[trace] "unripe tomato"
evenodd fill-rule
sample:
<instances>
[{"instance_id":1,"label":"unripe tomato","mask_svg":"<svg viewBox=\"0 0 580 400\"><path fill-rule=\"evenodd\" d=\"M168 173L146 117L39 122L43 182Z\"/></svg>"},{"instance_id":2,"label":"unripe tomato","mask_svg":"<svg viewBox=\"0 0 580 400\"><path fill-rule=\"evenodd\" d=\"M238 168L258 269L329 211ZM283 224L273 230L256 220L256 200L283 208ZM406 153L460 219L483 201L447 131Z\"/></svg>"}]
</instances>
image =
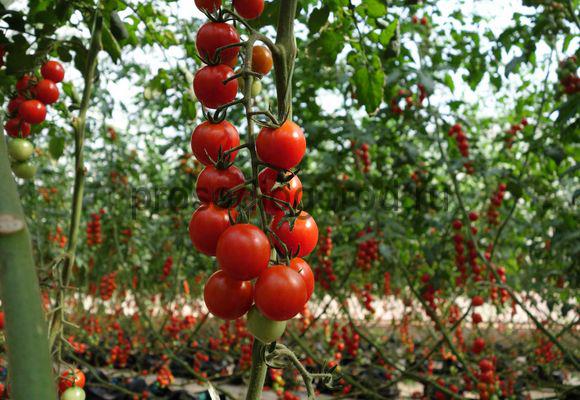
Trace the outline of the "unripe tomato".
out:
<instances>
[{"instance_id":1,"label":"unripe tomato","mask_svg":"<svg viewBox=\"0 0 580 400\"><path fill-rule=\"evenodd\" d=\"M258 178L259 186L262 194L281 200L288 203L294 207L299 204L302 198L302 184L297 175L279 172L271 168L265 168L259 173ZM276 215L283 214L289 208L284 204L268 199L263 199L263 204L266 212L272 215Z\"/></svg>"},{"instance_id":2,"label":"unripe tomato","mask_svg":"<svg viewBox=\"0 0 580 400\"><path fill-rule=\"evenodd\" d=\"M284 249L279 240L285 245L288 251L291 256L303 257L311 253L316 246L318 239L318 228L314 219L307 213L302 211L296 219L294 223L293 229L290 229L290 224L287 219L282 220L283 216L278 215L273 220L270 227L276 236L272 236L272 241L280 253L285 254Z\"/></svg>"},{"instance_id":3,"label":"unripe tomato","mask_svg":"<svg viewBox=\"0 0 580 400\"><path fill-rule=\"evenodd\" d=\"M238 90L238 83L236 79L231 80L225 84L223 82L234 74L232 68L224 64L212 66L206 66L199 70L195 75L193 84L195 95L204 106L210 108L215 109L234 100Z\"/></svg>"},{"instance_id":4,"label":"unripe tomato","mask_svg":"<svg viewBox=\"0 0 580 400\"><path fill-rule=\"evenodd\" d=\"M269 49L265 46L258 45L253 47L252 52L252 71L265 75L269 73L273 66L273 61L272 54Z\"/></svg>"},{"instance_id":5,"label":"unripe tomato","mask_svg":"<svg viewBox=\"0 0 580 400\"><path fill-rule=\"evenodd\" d=\"M233 5L235 10L242 18L247 19L254 19L259 17L262 13L264 9L264 0L233 0Z\"/></svg>"},{"instance_id":6,"label":"unripe tomato","mask_svg":"<svg viewBox=\"0 0 580 400\"><path fill-rule=\"evenodd\" d=\"M266 127L261 130L256 141L256 148L259 158L264 162L280 169L289 169L294 167L300 163L306 151L306 140L303 132L299 126L288 119L282 126L276 129Z\"/></svg>"},{"instance_id":7,"label":"unripe tomato","mask_svg":"<svg viewBox=\"0 0 580 400\"><path fill-rule=\"evenodd\" d=\"M48 61L41 67L41 74L43 78L48 79L56 83L62 82L64 80L65 72L63 66L59 62L55 61Z\"/></svg>"},{"instance_id":8,"label":"unripe tomato","mask_svg":"<svg viewBox=\"0 0 580 400\"><path fill-rule=\"evenodd\" d=\"M264 343L270 343L279 339L285 331L287 323L286 321L274 321L269 319L262 315L254 305L247 314L247 329L254 337Z\"/></svg>"},{"instance_id":9,"label":"unripe tomato","mask_svg":"<svg viewBox=\"0 0 580 400\"><path fill-rule=\"evenodd\" d=\"M223 200L228 206L235 206L239 204L245 192L244 187L234 192L227 192L231 189L244 183L245 179L241 170L234 166L224 169L218 169L212 166L207 166L198 177L196 187L196 192L200 201L207 203L211 202L218 203L218 200Z\"/></svg>"},{"instance_id":10,"label":"unripe tomato","mask_svg":"<svg viewBox=\"0 0 580 400\"><path fill-rule=\"evenodd\" d=\"M32 155L34 151L34 147L30 141L24 139L16 138L9 141L7 145L9 155L16 161L25 161L29 159Z\"/></svg>"},{"instance_id":11,"label":"unripe tomato","mask_svg":"<svg viewBox=\"0 0 580 400\"><path fill-rule=\"evenodd\" d=\"M222 4L222 0L195 0L195 3L198 9L203 10L204 10L211 13L218 10L221 6Z\"/></svg>"},{"instance_id":12,"label":"unripe tomato","mask_svg":"<svg viewBox=\"0 0 580 400\"><path fill-rule=\"evenodd\" d=\"M236 30L233 26L226 23L218 22L207 22L198 31L196 39L196 47L201 58L207 63L211 63L226 64L232 66L236 64L240 47L234 47L225 49L219 53L219 57L216 57L216 51L221 47L228 45L235 44L240 42L240 37Z\"/></svg>"},{"instance_id":13,"label":"unripe tomato","mask_svg":"<svg viewBox=\"0 0 580 400\"><path fill-rule=\"evenodd\" d=\"M314 275L311 268L307 262L301 258L296 257L290 260L290 268L296 271L301 275L305 282L307 290L307 300L309 300L314 290L315 282Z\"/></svg>"},{"instance_id":14,"label":"unripe tomato","mask_svg":"<svg viewBox=\"0 0 580 400\"><path fill-rule=\"evenodd\" d=\"M15 138L21 137L24 138L29 137L31 130L30 124L21 120L20 118L16 117L17 118L12 118L7 121L4 127L8 135Z\"/></svg>"},{"instance_id":15,"label":"unripe tomato","mask_svg":"<svg viewBox=\"0 0 580 400\"><path fill-rule=\"evenodd\" d=\"M23 162L21 163L17 163L12 165L12 170L16 176L23 179L28 180L32 179L36 175L37 167L29 162Z\"/></svg>"},{"instance_id":16,"label":"unripe tomato","mask_svg":"<svg viewBox=\"0 0 580 400\"><path fill-rule=\"evenodd\" d=\"M222 270L217 270L208 280L204 288L204 301L209 311L214 315L222 319L231 320L239 318L245 314L249 310L253 303L253 290L252 283L248 281L242 281L233 279Z\"/></svg>"},{"instance_id":17,"label":"unripe tomato","mask_svg":"<svg viewBox=\"0 0 580 400\"><path fill-rule=\"evenodd\" d=\"M251 95L252 97L256 97L261 93L262 87L262 82L258 79L254 79L252 83L251 91Z\"/></svg>"},{"instance_id":18,"label":"unripe tomato","mask_svg":"<svg viewBox=\"0 0 580 400\"><path fill-rule=\"evenodd\" d=\"M228 214L228 209L221 208L211 203L209 204L204 204L196 210L193 214L189 224L189 232L192 243L197 250L207 255L215 256L218 240L220 236L230 225L229 213L234 219L237 215L236 211L231 209Z\"/></svg>"},{"instance_id":19,"label":"unripe tomato","mask_svg":"<svg viewBox=\"0 0 580 400\"><path fill-rule=\"evenodd\" d=\"M84 390L78 387L71 387L64 392L61 397L61 400L84 400L86 399L86 395Z\"/></svg>"},{"instance_id":20,"label":"unripe tomato","mask_svg":"<svg viewBox=\"0 0 580 400\"><path fill-rule=\"evenodd\" d=\"M81 370L77 369L72 370L67 370L62 373L59 378L58 387L60 395L69 388L74 387L84 388L86 381L85 374Z\"/></svg>"},{"instance_id":21,"label":"unripe tomato","mask_svg":"<svg viewBox=\"0 0 580 400\"><path fill-rule=\"evenodd\" d=\"M30 124L37 124L41 123L45 120L47 111L46 112L46 107L43 103L38 100L27 100L20 105L19 110L19 117L24 121Z\"/></svg>"},{"instance_id":22,"label":"unripe tomato","mask_svg":"<svg viewBox=\"0 0 580 400\"><path fill-rule=\"evenodd\" d=\"M232 124L224 120L220 123L214 124L208 121L204 122L195 128L191 138L191 146L194 156L204 165L209 166L218 160L220 152L222 153L240 145L240 140L238 131ZM233 162L238 152L235 151L228 154L225 161Z\"/></svg>"},{"instance_id":23,"label":"unripe tomato","mask_svg":"<svg viewBox=\"0 0 580 400\"><path fill-rule=\"evenodd\" d=\"M267 236L262 230L251 224L237 224L226 229L220 237L217 244L217 250L216 254L219 265L228 275L237 280L250 280L259 276L267 267L269 262L271 250L270 244Z\"/></svg>"},{"instance_id":24,"label":"unripe tomato","mask_svg":"<svg viewBox=\"0 0 580 400\"><path fill-rule=\"evenodd\" d=\"M34 88L35 97L43 103L47 105L52 104L57 102L59 98L59 89L53 81L46 79L42 79Z\"/></svg>"},{"instance_id":25,"label":"unripe tomato","mask_svg":"<svg viewBox=\"0 0 580 400\"><path fill-rule=\"evenodd\" d=\"M264 316L275 321L285 321L290 319L302 311L307 301L307 289L305 281L299 273L289 267L281 265L276 265L266 269L258 278L255 285L254 296L256 306Z\"/></svg>"}]
</instances>

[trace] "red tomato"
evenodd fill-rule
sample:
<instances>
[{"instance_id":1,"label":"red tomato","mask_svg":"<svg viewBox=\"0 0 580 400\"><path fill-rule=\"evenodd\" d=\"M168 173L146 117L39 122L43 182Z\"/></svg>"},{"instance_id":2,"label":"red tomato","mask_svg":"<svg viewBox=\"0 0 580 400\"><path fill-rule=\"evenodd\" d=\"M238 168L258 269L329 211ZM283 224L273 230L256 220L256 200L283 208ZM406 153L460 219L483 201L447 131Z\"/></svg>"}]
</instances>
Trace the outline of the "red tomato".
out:
<instances>
[{"instance_id":1,"label":"red tomato","mask_svg":"<svg viewBox=\"0 0 580 400\"><path fill-rule=\"evenodd\" d=\"M296 271L301 275L305 282L307 290L307 300L309 300L314 290L315 283L314 275L311 268L308 263L301 258L296 257L290 260L290 268Z\"/></svg>"},{"instance_id":2,"label":"red tomato","mask_svg":"<svg viewBox=\"0 0 580 400\"><path fill-rule=\"evenodd\" d=\"M259 17L262 13L264 9L264 0L233 0L233 5L235 10L242 18L247 19L254 19Z\"/></svg>"},{"instance_id":3,"label":"red tomato","mask_svg":"<svg viewBox=\"0 0 580 400\"><path fill-rule=\"evenodd\" d=\"M256 148L259 158L264 162L280 169L289 169L294 167L300 163L306 151L306 140L303 132L300 127L288 119L280 128L274 129L265 127L260 132L256 141Z\"/></svg>"},{"instance_id":4,"label":"red tomato","mask_svg":"<svg viewBox=\"0 0 580 400\"><path fill-rule=\"evenodd\" d=\"M253 290L252 283L248 281L241 281L232 279L223 270L217 270L208 280L204 288L204 301L209 311L214 315L222 319L229 320L233 320L241 317L250 309L253 303Z\"/></svg>"},{"instance_id":5,"label":"red tomato","mask_svg":"<svg viewBox=\"0 0 580 400\"><path fill-rule=\"evenodd\" d=\"M30 124L21 120L21 119L16 117L8 120L5 125L5 129L8 135L12 137L20 137L25 138L29 136L31 131Z\"/></svg>"},{"instance_id":6,"label":"red tomato","mask_svg":"<svg viewBox=\"0 0 580 400\"><path fill-rule=\"evenodd\" d=\"M198 177L196 187L196 192L200 201L207 203L210 202L218 203L218 200L224 201L228 206L236 206L241 200L245 192L244 188L240 189L235 192L228 193L227 191L245 182L244 176L241 170L234 166L224 169L218 169L212 166L207 166Z\"/></svg>"},{"instance_id":7,"label":"red tomato","mask_svg":"<svg viewBox=\"0 0 580 400\"><path fill-rule=\"evenodd\" d=\"M69 369L71 370L64 371L60 376L58 384L59 394L61 394L67 389L74 386L77 387L82 388L85 386L86 380L85 374L79 369L73 369L75 370Z\"/></svg>"},{"instance_id":8,"label":"red tomato","mask_svg":"<svg viewBox=\"0 0 580 400\"><path fill-rule=\"evenodd\" d=\"M265 46L254 46L252 52L252 71L265 75L269 73L273 66L273 60L272 55L269 49Z\"/></svg>"},{"instance_id":9,"label":"red tomato","mask_svg":"<svg viewBox=\"0 0 580 400\"><path fill-rule=\"evenodd\" d=\"M240 145L240 140L238 131L232 124L224 120L217 124L213 124L207 121L196 127L191 138L191 146L194 156L203 164L207 166L213 165L212 160L217 162L220 152L227 151ZM226 161L233 162L237 154L237 150L229 154Z\"/></svg>"},{"instance_id":10,"label":"red tomato","mask_svg":"<svg viewBox=\"0 0 580 400\"><path fill-rule=\"evenodd\" d=\"M20 105L27 99L22 96L18 96L13 98L9 101L7 109L9 114L17 114Z\"/></svg>"},{"instance_id":11,"label":"red tomato","mask_svg":"<svg viewBox=\"0 0 580 400\"><path fill-rule=\"evenodd\" d=\"M47 79L43 79L34 87L34 91L36 99L40 100L43 104L52 104L57 102L59 98L59 89L53 81Z\"/></svg>"},{"instance_id":12,"label":"red tomato","mask_svg":"<svg viewBox=\"0 0 580 400\"><path fill-rule=\"evenodd\" d=\"M195 3L198 9L203 10L204 10L211 13L218 10L221 6L222 4L222 0L195 0Z\"/></svg>"},{"instance_id":13,"label":"red tomato","mask_svg":"<svg viewBox=\"0 0 580 400\"><path fill-rule=\"evenodd\" d=\"M46 110L46 106L41 102L37 100L27 100L20 105L19 112L19 117L24 121L31 124L37 124L41 123L45 120L47 111Z\"/></svg>"},{"instance_id":14,"label":"red tomato","mask_svg":"<svg viewBox=\"0 0 580 400\"><path fill-rule=\"evenodd\" d=\"M237 79L232 79L224 85L223 81L235 74L232 68L223 64L212 66L206 66L199 70L195 75L193 84L195 95L205 107L215 109L234 100L238 90L238 83Z\"/></svg>"},{"instance_id":15,"label":"red tomato","mask_svg":"<svg viewBox=\"0 0 580 400\"><path fill-rule=\"evenodd\" d=\"M298 272L286 266L280 265L276 265L266 269L259 277L255 285L254 295L256 306L265 317L277 321L284 321L290 319L302 311L307 301L307 289L305 281Z\"/></svg>"},{"instance_id":16,"label":"red tomato","mask_svg":"<svg viewBox=\"0 0 580 400\"><path fill-rule=\"evenodd\" d=\"M59 62L55 61L48 61L41 67L41 74L43 78L48 79L56 83L62 82L64 80L65 72L63 66Z\"/></svg>"},{"instance_id":17,"label":"red tomato","mask_svg":"<svg viewBox=\"0 0 580 400\"><path fill-rule=\"evenodd\" d=\"M218 48L236 43L240 43L240 37L236 30L233 26L226 23L218 22L207 22L198 31L196 39L196 48L201 58L208 64L227 64L231 66L236 64L240 47L234 47L225 49L219 53L219 57L217 57L216 52Z\"/></svg>"},{"instance_id":18,"label":"red tomato","mask_svg":"<svg viewBox=\"0 0 580 400\"><path fill-rule=\"evenodd\" d=\"M472 306L474 307L478 307L483 305L484 304L484 300L481 296L477 295L472 297Z\"/></svg>"},{"instance_id":19,"label":"red tomato","mask_svg":"<svg viewBox=\"0 0 580 400\"><path fill-rule=\"evenodd\" d=\"M285 244L288 251L291 256L303 257L311 253L316 246L318 239L318 228L314 219L307 213L302 211L295 221L293 229L291 231L289 222L286 218L282 223L283 216L278 215L273 220L270 227L275 235ZM278 239L272 236L272 241L280 253L284 254L284 250Z\"/></svg>"},{"instance_id":20,"label":"red tomato","mask_svg":"<svg viewBox=\"0 0 580 400\"><path fill-rule=\"evenodd\" d=\"M196 210L193 214L189 224L189 232L192 243L197 250L207 255L215 256L218 240L220 236L230 225L229 214L234 218L237 216L236 210L230 210L228 215L228 209L221 208L211 204L204 204Z\"/></svg>"},{"instance_id":21,"label":"red tomato","mask_svg":"<svg viewBox=\"0 0 580 400\"><path fill-rule=\"evenodd\" d=\"M263 194L283 201L289 203L294 207L299 204L302 198L302 185L300 180L297 175L280 172L270 168L265 168L258 176L258 180L260 189ZM263 203L266 212L273 215L282 214L289 208L285 204L264 198ZM273 190L276 184L277 186L284 185Z\"/></svg>"},{"instance_id":22,"label":"red tomato","mask_svg":"<svg viewBox=\"0 0 580 400\"><path fill-rule=\"evenodd\" d=\"M4 329L5 321L5 317L4 312L0 312L0 330L3 330Z\"/></svg>"},{"instance_id":23,"label":"red tomato","mask_svg":"<svg viewBox=\"0 0 580 400\"><path fill-rule=\"evenodd\" d=\"M22 93L29 89L30 85L31 85L32 75L23 75L17 82L15 86L17 91L20 93Z\"/></svg>"},{"instance_id":24,"label":"red tomato","mask_svg":"<svg viewBox=\"0 0 580 400\"><path fill-rule=\"evenodd\" d=\"M239 224L228 227L220 237L217 244L217 259L220 266L226 273L234 279L241 280L250 280L259 276L267 267L269 262L271 250L270 244L268 238L264 232L256 226L249 224Z\"/></svg>"}]
</instances>

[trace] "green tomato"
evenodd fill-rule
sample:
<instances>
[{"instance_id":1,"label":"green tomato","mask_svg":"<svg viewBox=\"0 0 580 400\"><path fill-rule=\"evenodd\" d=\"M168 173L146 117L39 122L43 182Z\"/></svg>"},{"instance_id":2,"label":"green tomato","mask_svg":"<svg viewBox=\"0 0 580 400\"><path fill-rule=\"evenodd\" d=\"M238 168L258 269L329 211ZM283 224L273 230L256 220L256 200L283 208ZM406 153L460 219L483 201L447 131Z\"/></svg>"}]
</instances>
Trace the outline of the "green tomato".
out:
<instances>
[{"instance_id":1,"label":"green tomato","mask_svg":"<svg viewBox=\"0 0 580 400\"><path fill-rule=\"evenodd\" d=\"M36 175L37 167L29 162L22 162L20 163L16 163L12 165L12 169L15 175L20 178L28 180L32 179Z\"/></svg>"},{"instance_id":2,"label":"green tomato","mask_svg":"<svg viewBox=\"0 0 580 400\"><path fill-rule=\"evenodd\" d=\"M33 144L29 141L24 139L18 138L14 138L9 141L7 146L9 155L16 161L25 161L29 159L34 152L34 148Z\"/></svg>"},{"instance_id":3,"label":"green tomato","mask_svg":"<svg viewBox=\"0 0 580 400\"><path fill-rule=\"evenodd\" d=\"M260 80L255 79L252 84L251 95L253 97L255 97L259 95L262 89L262 84Z\"/></svg>"},{"instance_id":4,"label":"green tomato","mask_svg":"<svg viewBox=\"0 0 580 400\"><path fill-rule=\"evenodd\" d=\"M76 387L70 387L63 393L60 400L85 400L86 396L85 392L82 388Z\"/></svg>"},{"instance_id":5,"label":"green tomato","mask_svg":"<svg viewBox=\"0 0 580 400\"><path fill-rule=\"evenodd\" d=\"M286 328L287 322L285 321L273 321L263 316L254 305L247 314L247 327L250 332L257 339L265 343L269 343L275 341L281 337Z\"/></svg>"}]
</instances>

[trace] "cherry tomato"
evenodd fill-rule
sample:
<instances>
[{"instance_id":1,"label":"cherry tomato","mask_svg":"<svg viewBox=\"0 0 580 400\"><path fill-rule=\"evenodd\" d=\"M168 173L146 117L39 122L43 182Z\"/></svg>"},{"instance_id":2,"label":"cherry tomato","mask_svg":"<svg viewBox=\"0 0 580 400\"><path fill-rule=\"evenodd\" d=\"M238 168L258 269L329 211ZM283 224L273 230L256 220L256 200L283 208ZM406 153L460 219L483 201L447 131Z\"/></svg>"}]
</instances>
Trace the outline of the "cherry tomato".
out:
<instances>
[{"instance_id":1,"label":"cherry tomato","mask_svg":"<svg viewBox=\"0 0 580 400\"><path fill-rule=\"evenodd\" d=\"M82 388L76 387L71 387L64 392L61 397L61 400L85 400L86 396L85 392Z\"/></svg>"},{"instance_id":2,"label":"cherry tomato","mask_svg":"<svg viewBox=\"0 0 580 400\"><path fill-rule=\"evenodd\" d=\"M315 283L314 282L314 275L311 268L307 262L301 258L296 257L290 260L290 268L296 271L301 275L305 282L307 290L307 300L309 300L314 290Z\"/></svg>"},{"instance_id":3,"label":"cherry tomato","mask_svg":"<svg viewBox=\"0 0 580 400\"><path fill-rule=\"evenodd\" d=\"M17 114L20 105L27 99L22 96L16 96L9 101L7 109L9 114Z\"/></svg>"},{"instance_id":4,"label":"cherry tomato","mask_svg":"<svg viewBox=\"0 0 580 400\"><path fill-rule=\"evenodd\" d=\"M248 281L242 281L233 279L222 270L219 270L211 275L204 288L204 301L209 311L214 315L225 320L233 320L241 317L249 310L253 303L253 290L252 283Z\"/></svg>"},{"instance_id":5,"label":"cherry tomato","mask_svg":"<svg viewBox=\"0 0 580 400\"><path fill-rule=\"evenodd\" d=\"M32 75L26 74L21 77L17 82L15 86L17 91L21 94L27 91L29 88L31 84L33 79Z\"/></svg>"},{"instance_id":6,"label":"cherry tomato","mask_svg":"<svg viewBox=\"0 0 580 400\"><path fill-rule=\"evenodd\" d=\"M291 268L281 265L276 265L266 269L258 278L255 285L254 296L256 306L264 316L275 321L284 321L290 319L302 311L307 301L307 290L305 281L300 274Z\"/></svg>"},{"instance_id":7,"label":"cherry tomato","mask_svg":"<svg viewBox=\"0 0 580 400\"><path fill-rule=\"evenodd\" d=\"M45 120L47 111L46 110L46 106L41 102L37 100L27 100L20 105L19 112L19 117L24 121L30 124L40 124Z\"/></svg>"},{"instance_id":8,"label":"cherry tomato","mask_svg":"<svg viewBox=\"0 0 580 400\"><path fill-rule=\"evenodd\" d=\"M197 209L193 214L189 224L189 230L190 238L195 248L206 255L215 256L218 240L221 234L230 226L230 222L229 213L234 218L238 215L234 210L230 210L228 215L228 209L221 208L211 203L209 204L204 204Z\"/></svg>"},{"instance_id":9,"label":"cherry tomato","mask_svg":"<svg viewBox=\"0 0 580 400\"><path fill-rule=\"evenodd\" d=\"M5 129L8 135L15 138L20 137L25 138L29 136L31 131L30 124L21 120L22 119L15 117L17 118L12 118L7 121L5 125Z\"/></svg>"},{"instance_id":10,"label":"cherry tomato","mask_svg":"<svg viewBox=\"0 0 580 400\"><path fill-rule=\"evenodd\" d=\"M35 97L43 103L47 105L52 104L57 102L59 98L59 90L56 84L52 81L47 79L43 79L34 87L34 91Z\"/></svg>"},{"instance_id":11,"label":"cherry tomato","mask_svg":"<svg viewBox=\"0 0 580 400\"><path fill-rule=\"evenodd\" d=\"M217 259L220 266L228 275L237 280L250 280L259 276L267 267L269 262L271 250L270 244L268 238L264 232L256 226L249 224L237 224L226 229L219 239L217 245Z\"/></svg>"},{"instance_id":12,"label":"cherry tomato","mask_svg":"<svg viewBox=\"0 0 580 400\"><path fill-rule=\"evenodd\" d=\"M34 151L34 147L30 141L23 139L18 138L14 138L8 142L7 146L9 155L16 161L25 161L29 159L32 155Z\"/></svg>"},{"instance_id":13,"label":"cherry tomato","mask_svg":"<svg viewBox=\"0 0 580 400\"><path fill-rule=\"evenodd\" d=\"M222 0L195 0L195 3L198 9L208 11L206 12L212 13L216 11L220 8L222 4Z\"/></svg>"},{"instance_id":14,"label":"cherry tomato","mask_svg":"<svg viewBox=\"0 0 580 400\"><path fill-rule=\"evenodd\" d=\"M306 151L306 140L303 132L298 125L291 121L287 120L280 128L274 129L265 127L260 132L256 141L256 148L259 158L264 162L280 169L289 169L294 167L300 163Z\"/></svg>"},{"instance_id":15,"label":"cherry tomato","mask_svg":"<svg viewBox=\"0 0 580 400\"><path fill-rule=\"evenodd\" d=\"M303 257L311 253L316 246L318 239L318 228L314 219L307 213L302 211L295 221L293 229L291 231L289 221L286 219L282 221L283 216L278 215L273 220L271 224L271 228L274 233L285 245L288 251L291 256ZM275 237L271 237L273 242L280 253L284 253L283 247Z\"/></svg>"},{"instance_id":16,"label":"cherry tomato","mask_svg":"<svg viewBox=\"0 0 580 400\"><path fill-rule=\"evenodd\" d=\"M206 66L199 70L195 75L193 84L195 95L204 106L213 109L217 108L234 100L238 90L238 83L236 79L231 80L225 84L223 82L234 74L232 68L223 64L212 66Z\"/></svg>"},{"instance_id":17,"label":"cherry tomato","mask_svg":"<svg viewBox=\"0 0 580 400\"><path fill-rule=\"evenodd\" d=\"M231 207L239 204L245 192L244 187L234 192L227 192L231 189L244 183L245 179L241 170L234 166L224 169L218 169L212 166L207 166L198 177L196 187L196 192L200 201L207 203L210 202L218 203L218 201L224 201L225 204Z\"/></svg>"},{"instance_id":18,"label":"cherry tomato","mask_svg":"<svg viewBox=\"0 0 580 400\"><path fill-rule=\"evenodd\" d=\"M297 175L277 171L270 168L266 168L259 173L258 178L259 186L262 194L278 199L291 204L294 207L299 204L302 198L302 185L300 180ZM266 212L272 215L284 214L288 207L283 203L268 199L264 199L263 204ZM275 185L278 187L274 189Z\"/></svg>"},{"instance_id":19,"label":"cherry tomato","mask_svg":"<svg viewBox=\"0 0 580 400\"><path fill-rule=\"evenodd\" d=\"M273 66L273 60L272 55L269 49L265 46L258 45L253 47L252 54L252 71L265 75L269 73Z\"/></svg>"},{"instance_id":20,"label":"cherry tomato","mask_svg":"<svg viewBox=\"0 0 580 400\"><path fill-rule=\"evenodd\" d=\"M59 393L61 394L71 387L76 386L74 387L84 388L86 381L85 375L82 371L78 369L73 369L75 370L70 369L63 372L60 376L58 384Z\"/></svg>"},{"instance_id":21,"label":"cherry tomato","mask_svg":"<svg viewBox=\"0 0 580 400\"><path fill-rule=\"evenodd\" d=\"M0 330L2 330L4 329L5 321L5 317L4 312L1 312L0 310Z\"/></svg>"},{"instance_id":22,"label":"cherry tomato","mask_svg":"<svg viewBox=\"0 0 580 400\"><path fill-rule=\"evenodd\" d=\"M287 325L287 321L274 321L269 319L262 315L254 305L249 311L247 315L247 329L254 337L264 343L270 343L279 339L285 331Z\"/></svg>"},{"instance_id":23,"label":"cherry tomato","mask_svg":"<svg viewBox=\"0 0 580 400\"><path fill-rule=\"evenodd\" d=\"M41 67L41 74L43 78L48 79L56 83L62 82L64 80L65 72L63 66L59 62L55 61L48 61Z\"/></svg>"},{"instance_id":24,"label":"cherry tomato","mask_svg":"<svg viewBox=\"0 0 580 400\"><path fill-rule=\"evenodd\" d=\"M213 165L213 161L218 161L220 152L222 153L240 145L240 138L237 129L230 123L225 120L219 123L213 124L207 120L195 128L191 138L191 146L194 156L203 164L207 166ZM233 162L238 152L235 151L228 154L225 161L229 162Z\"/></svg>"},{"instance_id":25,"label":"cherry tomato","mask_svg":"<svg viewBox=\"0 0 580 400\"><path fill-rule=\"evenodd\" d=\"M207 22L198 31L196 39L196 47L200 56L206 63L213 64L226 64L232 66L236 64L240 47L236 46L231 48L225 49L219 53L219 57L216 57L216 52L218 48L228 45L240 43L240 37L236 30L233 26L226 23L218 22Z\"/></svg>"},{"instance_id":26,"label":"cherry tomato","mask_svg":"<svg viewBox=\"0 0 580 400\"><path fill-rule=\"evenodd\" d=\"M17 163L12 165L12 170L14 174L18 177L22 179L28 180L33 179L37 171L37 167L33 164L29 162L23 162Z\"/></svg>"},{"instance_id":27,"label":"cherry tomato","mask_svg":"<svg viewBox=\"0 0 580 400\"><path fill-rule=\"evenodd\" d=\"M259 17L262 13L264 9L264 0L233 0L233 5L235 10L242 18L247 19L254 19Z\"/></svg>"}]
</instances>

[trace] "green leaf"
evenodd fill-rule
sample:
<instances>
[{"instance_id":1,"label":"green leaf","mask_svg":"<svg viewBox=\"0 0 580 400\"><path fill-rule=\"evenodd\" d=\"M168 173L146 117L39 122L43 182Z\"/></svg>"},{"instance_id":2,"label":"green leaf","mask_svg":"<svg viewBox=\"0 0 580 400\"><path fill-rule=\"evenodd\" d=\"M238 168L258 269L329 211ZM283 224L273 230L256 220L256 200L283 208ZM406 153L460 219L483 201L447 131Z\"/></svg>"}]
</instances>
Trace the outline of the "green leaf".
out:
<instances>
[{"instance_id":1,"label":"green leaf","mask_svg":"<svg viewBox=\"0 0 580 400\"><path fill-rule=\"evenodd\" d=\"M357 69L352 78L356 91L356 96L359 104L365 107L368 114L372 114L376 112L382 101L384 90L385 75L378 57L374 55L370 64L366 63L358 57L353 57L359 60L354 64L349 60L351 65L356 65Z\"/></svg>"},{"instance_id":2,"label":"green leaf","mask_svg":"<svg viewBox=\"0 0 580 400\"><path fill-rule=\"evenodd\" d=\"M322 27L327 23L330 13L330 9L324 5L322 8L317 8L313 10L308 20L307 25L311 33L315 33L319 32Z\"/></svg>"},{"instance_id":3,"label":"green leaf","mask_svg":"<svg viewBox=\"0 0 580 400\"><path fill-rule=\"evenodd\" d=\"M566 154L563 148L559 146L549 146L544 149L546 155L551 158L555 161L556 165L558 165L565 159L566 155Z\"/></svg>"},{"instance_id":4,"label":"green leaf","mask_svg":"<svg viewBox=\"0 0 580 400\"><path fill-rule=\"evenodd\" d=\"M107 26L103 26L101 38L102 40L103 48L110 56L112 60L116 63L120 60L121 56L121 48L119 44L113 35L111 31Z\"/></svg>"},{"instance_id":5,"label":"green leaf","mask_svg":"<svg viewBox=\"0 0 580 400\"><path fill-rule=\"evenodd\" d=\"M381 31L379 39L380 43L384 46L388 45L395 34L399 23L398 19L396 19L392 22L385 28Z\"/></svg>"},{"instance_id":6,"label":"green leaf","mask_svg":"<svg viewBox=\"0 0 580 400\"><path fill-rule=\"evenodd\" d=\"M50 139L49 144L49 152L52 158L56 160L62 156L64 152L64 149L65 139L61 137L54 137Z\"/></svg>"},{"instance_id":7,"label":"green leaf","mask_svg":"<svg viewBox=\"0 0 580 400\"><path fill-rule=\"evenodd\" d=\"M357 12L359 9L362 10L370 17L373 18L377 18L385 15L387 11L387 7L383 3L378 0L366 0L357 8Z\"/></svg>"},{"instance_id":8,"label":"green leaf","mask_svg":"<svg viewBox=\"0 0 580 400\"><path fill-rule=\"evenodd\" d=\"M455 88L455 85L453 79L450 74L446 74L444 78L444 82L447 87L453 92Z\"/></svg>"}]
</instances>

